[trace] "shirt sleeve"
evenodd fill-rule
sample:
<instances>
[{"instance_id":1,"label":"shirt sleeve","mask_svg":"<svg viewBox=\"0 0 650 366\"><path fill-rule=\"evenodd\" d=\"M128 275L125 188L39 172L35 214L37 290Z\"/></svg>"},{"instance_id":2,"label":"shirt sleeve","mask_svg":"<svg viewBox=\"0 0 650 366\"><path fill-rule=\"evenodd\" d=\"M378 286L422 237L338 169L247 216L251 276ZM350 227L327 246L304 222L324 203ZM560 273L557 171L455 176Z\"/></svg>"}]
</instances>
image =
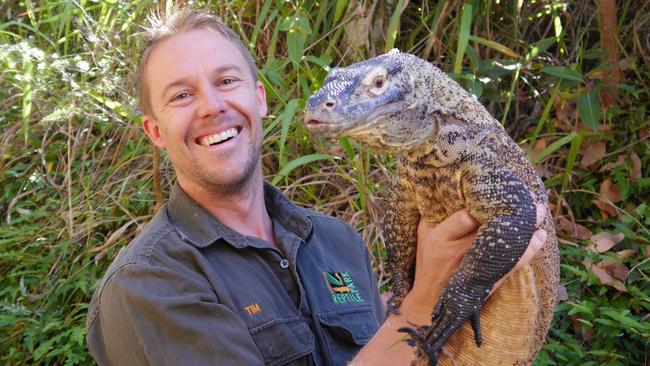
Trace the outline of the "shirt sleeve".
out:
<instances>
[{"instance_id":1,"label":"shirt sleeve","mask_svg":"<svg viewBox=\"0 0 650 366\"><path fill-rule=\"evenodd\" d=\"M87 339L89 348L98 365L263 365L263 357L257 348L245 324L226 306L218 303L216 296L206 281L198 274L180 269L157 268L145 263L125 264L108 279L99 297L99 312L89 325Z\"/></svg>"}]
</instances>

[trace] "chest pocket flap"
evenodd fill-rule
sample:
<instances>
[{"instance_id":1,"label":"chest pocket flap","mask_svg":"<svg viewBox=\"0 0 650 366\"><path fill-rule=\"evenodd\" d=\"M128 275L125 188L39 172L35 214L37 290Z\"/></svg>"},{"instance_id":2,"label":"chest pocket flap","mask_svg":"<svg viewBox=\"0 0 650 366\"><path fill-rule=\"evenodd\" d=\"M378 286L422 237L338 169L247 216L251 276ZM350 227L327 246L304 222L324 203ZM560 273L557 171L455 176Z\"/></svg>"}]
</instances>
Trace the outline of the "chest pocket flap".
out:
<instances>
[{"instance_id":1,"label":"chest pocket flap","mask_svg":"<svg viewBox=\"0 0 650 366\"><path fill-rule=\"evenodd\" d=\"M252 337L263 357L265 365L279 365L287 363L309 354L313 351L313 346L314 342L313 335L308 326L301 321L299 317L275 319L264 324L255 327L249 330Z\"/></svg>"},{"instance_id":2,"label":"chest pocket flap","mask_svg":"<svg viewBox=\"0 0 650 366\"><path fill-rule=\"evenodd\" d=\"M318 316L319 320L323 327L330 357L333 365L345 365L350 361L362 346L366 344L379 328L379 324L371 307L370 306L319 313Z\"/></svg>"}]
</instances>

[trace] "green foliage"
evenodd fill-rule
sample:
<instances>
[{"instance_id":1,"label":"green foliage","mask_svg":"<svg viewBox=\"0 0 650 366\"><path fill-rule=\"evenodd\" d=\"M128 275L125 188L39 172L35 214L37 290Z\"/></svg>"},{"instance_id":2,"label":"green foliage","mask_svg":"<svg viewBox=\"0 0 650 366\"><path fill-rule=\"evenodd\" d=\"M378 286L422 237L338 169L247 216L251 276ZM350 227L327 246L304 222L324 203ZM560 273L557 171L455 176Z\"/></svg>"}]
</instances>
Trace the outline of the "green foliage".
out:
<instances>
[{"instance_id":1,"label":"green foliage","mask_svg":"<svg viewBox=\"0 0 650 366\"><path fill-rule=\"evenodd\" d=\"M270 115L265 121L264 166L268 179L301 204L339 217L357 227L375 255L375 265L382 287L388 283L381 228L388 182L395 169L393 158L376 156L344 138L336 142L313 139L299 123L307 97L320 86L330 67L349 64L395 47L435 62L478 97L530 155L551 193L551 201L561 243L563 286L568 294L556 309L556 320L536 365L647 365L650 343L650 249L650 174L650 144L648 44L650 6L627 0L619 1L616 36L620 46L620 80L610 81L611 64L604 58L609 45L601 41L595 2L545 0L526 2L477 0L462 2L265 0L261 2L204 2L242 36L260 66L259 77L268 92ZM109 263L151 217L155 203L153 179L159 174L166 190L174 175L164 154L158 171L153 169L152 148L141 133L133 90L140 26L149 10L167 7L167 2L70 1L38 2L1 1L0 48L0 168L0 362L6 364L92 364L84 343L87 303ZM623 239L611 246L592 233L621 233Z\"/></svg>"}]
</instances>

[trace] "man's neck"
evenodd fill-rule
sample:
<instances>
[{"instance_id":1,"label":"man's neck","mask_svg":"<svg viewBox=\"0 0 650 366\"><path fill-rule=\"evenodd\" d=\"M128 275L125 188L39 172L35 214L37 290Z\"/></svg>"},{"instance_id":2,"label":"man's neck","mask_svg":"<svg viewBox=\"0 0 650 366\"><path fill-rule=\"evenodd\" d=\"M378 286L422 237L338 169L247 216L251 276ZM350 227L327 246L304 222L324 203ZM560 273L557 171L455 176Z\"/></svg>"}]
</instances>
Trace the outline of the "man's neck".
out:
<instances>
[{"instance_id":1,"label":"man's neck","mask_svg":"<svg viewBox=\"0 0 650 366\"><path fill-rule=\"evenodd\" d=\"M261 172L252 176L250 182L240 191L233 193L221 194L193 182L188 182L179 177L179 183L182 189L196 202L204 208L223 224L240 234L260 238L277 247L275 239L272 222L265 205L263 178Z\"/></svg>"}]
</instances>

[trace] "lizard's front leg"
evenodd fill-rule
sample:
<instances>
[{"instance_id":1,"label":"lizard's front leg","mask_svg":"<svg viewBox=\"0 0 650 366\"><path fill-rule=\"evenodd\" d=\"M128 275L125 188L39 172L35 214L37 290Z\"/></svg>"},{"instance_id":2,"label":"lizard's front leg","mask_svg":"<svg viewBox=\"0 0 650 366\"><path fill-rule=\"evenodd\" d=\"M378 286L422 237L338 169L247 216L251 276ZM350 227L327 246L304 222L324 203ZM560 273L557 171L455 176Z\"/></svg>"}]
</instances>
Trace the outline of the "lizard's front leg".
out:
<instances>
[{"instance_id":1,"label":"lizard's front leg","mask_svg":"<svg viewBox=\"0 0 650 366\"><path fill-rule=\"evenodd\" d=\"M488 169L481 169L479 174L468 177L463 183L463 192L469 212L482 223L476 238L462 262L458 271L443 290L432 315L432 324L417 331L404 329L413 336L420 354L425 353L429 358L431 365L435 365L440 351L446 341L465 321L470 320L473 329L476 343L479 347L482 341L480 327L480 309L495 283L512 269L526 249L535 228L536 215L534 203L526 186L512 173L506 170L501 170L487 174Z\"/></svg>"},{"instance_id":2,"label":"lizard's front leg","mask_svg":"<svg viewBox=\"0 0 650 366\"><path fill-rule=\"evenodd\" d=\"M417 228L420 216L414 196L406 178L399 172L393 181L387 213L385 219L384 232L389 265L392 270L392 295L388 302L388 312L398 313L397 309L413 284L417 242Z\"/></svg>"}]
</instances>

